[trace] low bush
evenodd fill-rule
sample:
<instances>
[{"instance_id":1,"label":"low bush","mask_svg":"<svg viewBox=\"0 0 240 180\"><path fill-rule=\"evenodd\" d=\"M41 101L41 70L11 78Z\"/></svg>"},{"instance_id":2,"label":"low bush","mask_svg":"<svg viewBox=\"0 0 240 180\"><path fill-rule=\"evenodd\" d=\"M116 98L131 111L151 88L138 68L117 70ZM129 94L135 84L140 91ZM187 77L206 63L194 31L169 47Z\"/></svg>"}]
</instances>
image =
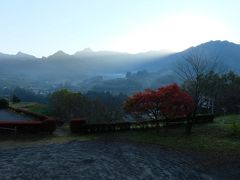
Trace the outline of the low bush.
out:
<instances>
[{"instance_id":1,"label":"low bush","mask_svg":"<svg viewBox=\"0 0 240 180\"><path fill-rule=\"evenodd\" d=\"M38 133L42 132L47 133L51 133L56 130L57 124L57 120L55 119L50 118L50 117L33 112L23 109L10 107L8 108L18 113L23 113L29 116L31 116L38 120L34 121L7 121L9 120L4 121L0 121L0 129L4 130L4 128L15 129L16 129L17 132L26 133Z\"/></svg>"},{"instance_id":2,"label":"low bush","mask_svg":"<svg viewBox=\"0 0 240 180\"><path fill-rule=\"evenodd\" d=\"M9 101L5 99L0 99L0 109L4 109L9 107Z\"/></svg>"},{"instance_id":3,"label":"low bush","mask_svg":"<svg viewBox=\"0 0 240 180\"><path fill-rule=\"evenodd\" d=\"M21 121L23 122L18 121L14 122L15 121L9 121L5 120L7 121L1 121L0 124L0 129L4 129L3 130L7 128L8 129L16 130L16 132L28 132L26 133L33 132L39 132L41 129L41 122L35 121Z\"/></svg>"},{"instance_id":4,"label":"low bush","mask_svg":"<svg viewBox=\"0 0 240 180\"><path fill-rule=\"evenodd\" d=\"M238 124L234 121L231 126L231 134L234 136L240 136L240 124Z\"/></svg>"},{"instance_id":5,"label":"low bush","mask_svg":"<svg viewBox=\"0 0 240 180\"><path fill-rule=\"evenodd\" d=\"M76 133L76 132L80 132L82 128L82 126L86 124L86 120L84 119L74 119L70 121L70 126L71 132Z\"/></svg>"},{"instance_id":6,"label":"low bush","mask_svg":"<svg viewBox=\"0 0 240 180\"><path fill-rule=\"evenodd\" d=\"M13 103L17 103L21 102L20 98L14 94L12 97L12 99L11 99Z\"/></svg>"},{"instance_id":7,"label":"low bush","mask_svg":"<svg viewBox=\"0 0 240 180\"><path fill-rule=\"evenodd\" d=\"M46 119L48 120L44 120L41 125L43 126L41 128L42 132L46 132L51 133L55 131L57 127L57 121L54 119Z\"/></svg>"},{"instance_id":8,"label":"low bush","mask_svg":"<svg viewBox=\"0 0 240 180\"><path fill-rule=\"evenodd\" d=\"M49 120L41 121L6 121L0 121L0 130L10 129L15 130L16 130L17 133L51 133L56 130L56 120L52 119L47 119Z\"/></svg>"}]
</instances>

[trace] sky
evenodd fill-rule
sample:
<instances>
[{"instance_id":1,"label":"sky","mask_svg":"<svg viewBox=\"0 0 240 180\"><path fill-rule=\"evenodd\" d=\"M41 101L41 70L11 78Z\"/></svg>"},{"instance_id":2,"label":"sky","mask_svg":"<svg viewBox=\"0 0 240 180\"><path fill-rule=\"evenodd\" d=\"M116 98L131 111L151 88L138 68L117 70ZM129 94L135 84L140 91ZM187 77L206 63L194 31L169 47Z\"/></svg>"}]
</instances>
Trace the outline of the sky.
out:
<instances>
[{"instance_id":1,"label":"sky","mask_svg":"<svg viewBox=\"0 0 240 180\"><path fill-rule=\"evenodd\" d=\"M15 54L19 51L34 55L38 57L47 56L61 50L67 53L72 54L85 48L90 48L97 51L102 50L107 50L134 53L149 51L167 50L176 52L212 40L228 40L236 43L240 43L240 25L239 21L240 13L239 9L240 5L240 1L236 0L131 0L29 0L8 0L4 1L0 1L0 52L10 54Z\"/></svg>"}]
</instances>

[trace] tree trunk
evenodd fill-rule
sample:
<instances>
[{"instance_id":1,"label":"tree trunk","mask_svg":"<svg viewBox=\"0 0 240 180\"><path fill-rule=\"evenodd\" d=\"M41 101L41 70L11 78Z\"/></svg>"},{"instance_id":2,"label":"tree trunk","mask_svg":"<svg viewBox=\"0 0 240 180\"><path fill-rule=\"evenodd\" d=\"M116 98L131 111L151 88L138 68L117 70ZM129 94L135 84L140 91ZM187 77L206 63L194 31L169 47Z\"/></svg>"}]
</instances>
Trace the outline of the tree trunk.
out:
<instances>
[{"instance_id":1,"label":"tree trunk","mask_svg":"<svg viewBox=\"0 0 240 180\"><path fill-rule=\"evenodd\" d=\"M191 134L192 130L192 122L190 122L188 121L186 125L185 132L187 135Z\"/></svg>"},{"instance_id":2,"label":"tree trunk","mask_svg":"<svg viewBox=\"0 0 240 180\"><path fill-rule=\"evenodd\" d=\"M194 121L194 120L197 115L198 108L198 104L197 103L194 109L193 113L187 116L187 121L185 129L185 133L188 135L191 134Z\"/></svg>"},{"instance_id":3,"label":"tree trunk","mask_svg":"<svg viewBox=\"0 0 240 180\"><path fill-rule=\"evenodd\" d=\"M187 135L191 134L192 131L193 121L195 115L192 117L188 117L187 119L187 123L185 128L185 132Z\"/></svg>"},{"instance_id":4,"label":"tree trunk","mask_svg":"<svg viewBox=\"0 0 240 180\"><path fill-rule=\"evenodd\" d=\"M165 122L165 127L164 127L166 134L168 131L168 121Z\"/></svg>"}]
</instances>

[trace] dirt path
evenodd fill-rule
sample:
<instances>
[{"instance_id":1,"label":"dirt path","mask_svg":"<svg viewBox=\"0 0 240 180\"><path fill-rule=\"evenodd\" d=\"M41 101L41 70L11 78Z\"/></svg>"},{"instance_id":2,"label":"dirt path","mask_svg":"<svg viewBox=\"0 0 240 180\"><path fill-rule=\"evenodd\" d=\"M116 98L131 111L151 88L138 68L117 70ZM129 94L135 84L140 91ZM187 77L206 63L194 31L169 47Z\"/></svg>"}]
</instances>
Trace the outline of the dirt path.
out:
<instances>
[{"instance_id":1,"label":"dirt path","mask_svg":"<svg viewBox=\"0 0 240 180\"><path fill-rule=\"evenodd\" d=\"M198 161L199 157L195 157L192 153L183 153L159 147L161 146L151 145L143 145L110 140L96 140L92 141L87 141L83 142L75 141L64 144L55 144L24 148L4 149L0 149L0 179L13 179L17 178L22 179L92 179L175 179L224 179L227 177L225 172L220 172L212 171L208 168L204 166Z\"/></svg>"}]
</instances>

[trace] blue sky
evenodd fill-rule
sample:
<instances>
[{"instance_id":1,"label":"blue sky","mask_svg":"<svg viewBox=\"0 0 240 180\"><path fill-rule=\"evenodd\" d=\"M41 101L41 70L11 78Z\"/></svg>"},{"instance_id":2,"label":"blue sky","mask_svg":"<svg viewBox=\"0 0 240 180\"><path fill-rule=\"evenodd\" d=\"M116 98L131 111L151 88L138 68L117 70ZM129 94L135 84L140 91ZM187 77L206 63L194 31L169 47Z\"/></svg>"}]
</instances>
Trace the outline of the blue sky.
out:
<instances>
[{"instance_id":1,"label":"blue sky","mask_svg":"<svg viewBox=\"0 0 240 180\"><path fill-rule=\"evenodd\" d=\"M4 1L0 1L0 52L14 54L20 51L39 56L46 56L51 54L58 50L62 50L70 54L88 47L94 50L105 50L124 51L133 53L152 50L162 50L179 51L192 46L211 40L228 40L236 43L240 43L239 32L240 34L240 25L239 21L240 13L239 9L240 3L238 0L197 0L104 0L8 0Z\"/></svg>"}]
</instances>

